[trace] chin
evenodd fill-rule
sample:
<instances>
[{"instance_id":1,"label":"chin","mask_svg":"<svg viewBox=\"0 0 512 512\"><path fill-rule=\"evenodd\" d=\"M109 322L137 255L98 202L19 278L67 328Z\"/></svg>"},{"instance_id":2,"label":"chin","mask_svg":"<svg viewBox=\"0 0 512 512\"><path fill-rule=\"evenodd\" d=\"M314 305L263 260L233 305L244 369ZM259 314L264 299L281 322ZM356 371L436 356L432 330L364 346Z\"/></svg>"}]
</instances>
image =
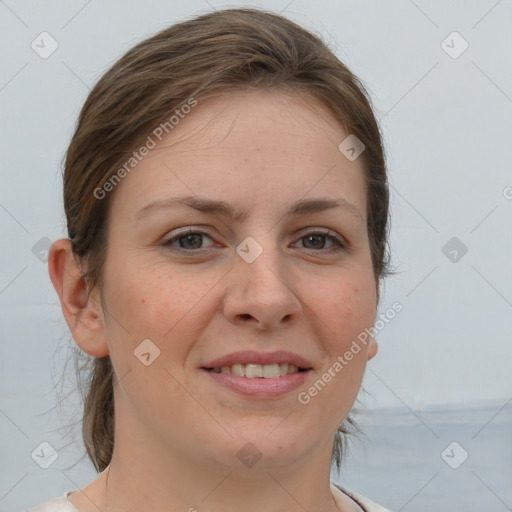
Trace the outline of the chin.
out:
<instances>
[{"instance_id":1,"label":"chin","mask_svg":"<svg viewBox=\"0 0 512 512\"><path fill-rule=\"evenodd\" d=\"M307 457L314 448L314 440L309 436L301 436L295 431L283 429L279 432L279 428L274 421L272 427L259 430L255 435L243 435L229 441L232 446L231 457L231 462L239 469L244 466L248 469L268 470L293 465L303 458Z\"/></svg>"}]
</instances>

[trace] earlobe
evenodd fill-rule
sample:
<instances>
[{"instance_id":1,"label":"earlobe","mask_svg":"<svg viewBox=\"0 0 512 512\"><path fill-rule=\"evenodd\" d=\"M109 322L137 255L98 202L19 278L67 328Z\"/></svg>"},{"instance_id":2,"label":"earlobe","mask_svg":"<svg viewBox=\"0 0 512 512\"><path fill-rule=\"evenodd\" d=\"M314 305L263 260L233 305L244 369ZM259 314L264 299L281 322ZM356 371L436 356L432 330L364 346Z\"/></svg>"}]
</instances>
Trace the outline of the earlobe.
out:
<instances>
[{"instance_id":1,"label":"earlobe","mask_svg":"<svg viewBox=\"0 0 512 512\"><path fill-rule=\"evenodd\" d=\"M368 347L367 355L367 359L368 361L372 359L377 354L378 350L378 344L376 339L372 336L370 336L370 341ZM380 289L379 282L380 281L376 280L375 292L377 293L375 294L376 300L376 309L377 307L379 302L380 296Z\"/></svg>"},{"instance_id":2,"label":"earlobe","mask_svg":"<svg viewBox=\"0 0 512 512\"><path fill-rule=\"evenodd\" d=\"M368 361L372 359L377 354L378 350L378 345L377 340L373 337L371 337L370 342L368 347L367 358Z\"/></svg>"},{"instance_id":3,"label":"earlobe","mask_svg":"<svg viewBox=\"0 0 512 512\"><path fill-rule=\"evenodd\" d=\"M97 357L102 357L109 354L108 346L106 342L105 322L102 308L93 295L87 297L86 279L82 277L82 270L79 265L78 260L72 249L71 241L67 239L59 239L52 244L49 255L48 268L50 278L59 297L63 314L75 341L80 348L90 355Z\"/></svg>"}]
</instances>

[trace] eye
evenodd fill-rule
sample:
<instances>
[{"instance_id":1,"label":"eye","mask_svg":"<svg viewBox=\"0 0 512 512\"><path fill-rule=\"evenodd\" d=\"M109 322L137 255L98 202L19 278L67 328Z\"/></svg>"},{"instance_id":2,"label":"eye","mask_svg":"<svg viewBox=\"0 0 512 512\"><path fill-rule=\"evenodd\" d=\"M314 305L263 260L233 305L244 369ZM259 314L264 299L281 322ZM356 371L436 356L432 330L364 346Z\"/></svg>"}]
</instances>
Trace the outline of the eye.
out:
<instances>
[{"instance_id":1,"label":"eye","mask_svg":"<svg viewBox=\"0 0 512 512\"><path fill-rule=\"evenodd\" d=\"M321 231L315 230L317 231L312 231L303 236L299 239L303 244L303 246L306 245L305 249L314 249L309 252L317 252L321 251L328 252L336 252L345 249L345 245L343 241L337 236L329 234L331 232L328 230L324 231L320 230ZM329 248L325 249L326 240L331 241L334 245Z\"/></svg>"},{"instance_id":2,"label":"eye","mask_svg":"<svg viewBox=\"0 0 512 512\"><path fill-rule=\"evenodd\" d=\"M201 247L204 237L211 239L206 233L188 228L188 229L177 234L163 243L163 246L177 251L191 251L205 248ZM179 247L174 244L178 241Z\"/></svg>"},{"instance_id":3,"label":"eye","mask_svg":"<svg viewBox=\"0 0 512 512\"><path fill-rule=\"evenodd\" d=\"M317 229L302 236L299 240L302 244L303 248L308 249L310 253L327 252L336 252L345 249L345 244L342 239L334 234L330 234L330 230L321 230ZM180 252L198 252L202 249L206 249L214 244L204 247L203 245L204 237L212 241L211 237L202 231L189 228L177 233L162 244L165 247L173 251ZM331 242L331 247L326 248L326 241Z\"/></svg>"}]
</instances>

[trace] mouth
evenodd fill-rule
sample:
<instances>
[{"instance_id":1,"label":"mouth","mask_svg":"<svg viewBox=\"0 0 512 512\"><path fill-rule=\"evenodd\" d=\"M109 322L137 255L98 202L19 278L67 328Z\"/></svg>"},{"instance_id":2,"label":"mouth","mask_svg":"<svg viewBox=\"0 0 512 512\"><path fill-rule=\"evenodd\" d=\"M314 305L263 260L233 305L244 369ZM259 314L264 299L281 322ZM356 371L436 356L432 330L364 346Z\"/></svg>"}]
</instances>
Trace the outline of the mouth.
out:
<instances>
[{"instance_id":1,"label":"mouth","mask_svg":"<svg viewBox=\"0 0 512 512\"><path fill-rule=\"evenodd\" d=\"M276 363L263 365L254 363L250 363L244 364L238 363L236 364L209 368L203 367L204 370L216 373L228 374L239 377L244 377L250 379L274 379L297 373L306 372L312 368L306 368L298 367L294 365L286 363Z\"/></svg>"},{"instance_id":2,"label":"mouth","mask_svg":"<svg viewBox=\"0 0 512 512\"><path fill-rule=\"evenodd\" d=\"M231 353L211 361L203 363L200 368L204 375L208 376L211 382L236 393L252 399L278 399L287 395L298 388L304 385L314 371L310 361L298 354L287 351L279 350L268 353L252 350L245 350Z\"/></svg>"}]
</instances>

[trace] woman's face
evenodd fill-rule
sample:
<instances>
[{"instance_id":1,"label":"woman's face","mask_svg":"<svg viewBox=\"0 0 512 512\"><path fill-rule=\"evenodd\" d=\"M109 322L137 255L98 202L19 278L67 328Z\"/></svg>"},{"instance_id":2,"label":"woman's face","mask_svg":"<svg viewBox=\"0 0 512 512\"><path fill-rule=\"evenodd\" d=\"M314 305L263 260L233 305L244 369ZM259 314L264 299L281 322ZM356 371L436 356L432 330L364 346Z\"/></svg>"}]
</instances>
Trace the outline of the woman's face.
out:
<instances>
[{"instance_id":1,"label":"woman's face","mask_svg":"<svg viewBox=\"0 0 512 512\"><path fill-rule=\"evenodd\" d=\"M115 386L116 425L127 439L176 454L241 468L245 455L260 454L259 469L309 460L312 455L330 458L334 432L350 411L360 387L366 363L376 352L376 344L362 344L349 362L343 357L359 334L374 323L377 304L377 289L373 274L366 223L366 191L361 157L351 162L337 147L348 136L322 103L282 93L255 92L199 100L197 105L115 188L108 229L108 248L104 271L104 337L119 383ZM277 378L274 372L286 369L273 363L291 361L297 356L308 371ZM233 355L228 372L247 371L249 377L219 373L205 368L227 366L214 360L247 350L254 353ZM350 202L352 206L315 207L314 199ZM269 363L264 368L239 366L243 363ZM222 202L226 209L207 207L206 202ZM185 195L194 207L172 200ZM263 371L269 378L248 378ZM342 370L333 364L343 358ZM292 209L304 201L301 212ZM230 216L228 208L240 215Z\"/></svg>"}]
</instances>

